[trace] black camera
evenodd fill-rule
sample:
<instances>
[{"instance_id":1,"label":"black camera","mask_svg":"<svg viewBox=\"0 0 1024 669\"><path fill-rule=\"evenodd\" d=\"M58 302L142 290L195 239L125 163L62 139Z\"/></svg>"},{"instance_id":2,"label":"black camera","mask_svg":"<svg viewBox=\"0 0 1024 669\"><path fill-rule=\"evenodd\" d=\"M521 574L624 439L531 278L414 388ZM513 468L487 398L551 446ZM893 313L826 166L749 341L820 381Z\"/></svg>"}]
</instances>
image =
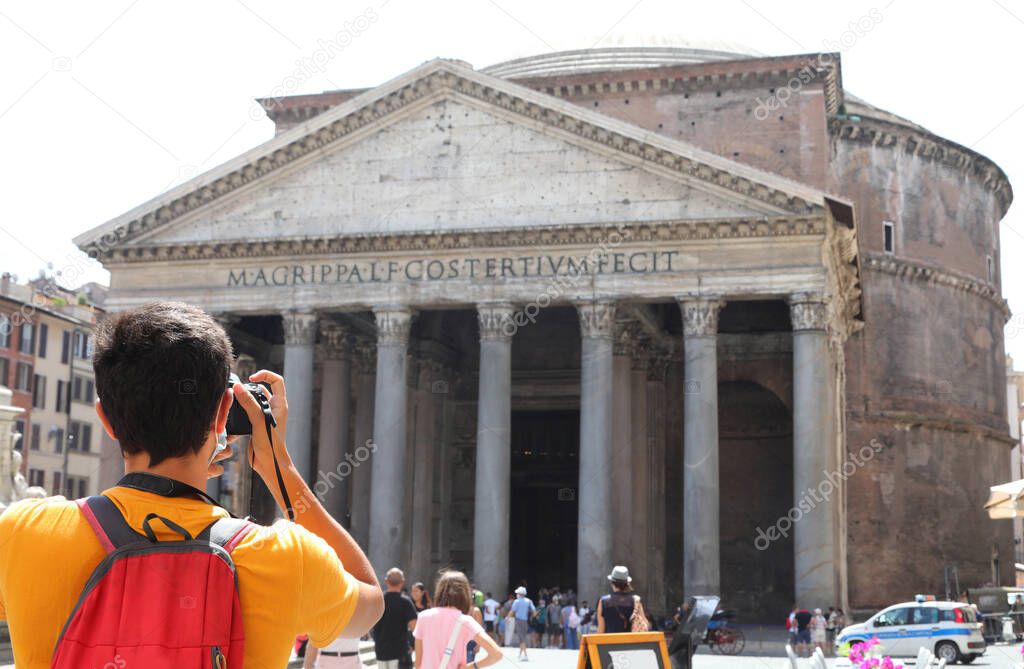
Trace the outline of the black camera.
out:
<instances>
[{"instance_id":1,"label":"black camera","mask_svg":"<svg viewBox=\"0 0 1024 669\"><path fill-rule=\"evenodd\" d=\"M269 418L271 425L276 426L276 421L271 410L270 401L264 389L269 390L271 385L264 383L258 383L252 382L242 383L236 374L229 374L228 385L229 390L235 383L240 383L256 400L265 416ZM253 430L248 416L245 410L235 399L229 411L225 432L229 435L251 435Z\"/></svg>"}]
</instances>

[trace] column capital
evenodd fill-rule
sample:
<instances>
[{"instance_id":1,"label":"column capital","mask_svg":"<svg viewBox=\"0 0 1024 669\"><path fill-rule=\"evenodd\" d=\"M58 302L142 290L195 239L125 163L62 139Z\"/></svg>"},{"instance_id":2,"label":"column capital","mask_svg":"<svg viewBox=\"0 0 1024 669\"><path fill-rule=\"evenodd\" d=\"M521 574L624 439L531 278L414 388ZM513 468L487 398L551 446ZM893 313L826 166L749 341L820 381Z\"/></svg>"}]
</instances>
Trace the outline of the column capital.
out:
<instances>
[{"instance_id":1,"label":"column capital","mask_svg":"<svg viewBox=\"0 0 1024 669\"><path fill-rule=\"evenodd\" d=\"M309 311L288 310L282 313L282 323L285 345L314 345L317 331L317 315Z\"/></svg>"},{"instance_id":2,"label":"column capital","mask_svg":"<svg viewBox=\"0 0 1024 669\"><path fill-rule=\"evenodd\" d=\"M677 298L682 312L684 336L689 337L705 337L716 336L718 331L718 320L720 309L725 305L724 301L716 297L691 297L685 296Z\"/></svg>"},{"instance_id":3,"label":"column capital","mask_svg":"<svg viewBox=\"0 0 1024 669\"><path fill-rule=\"evenodd\" d=\"M515 333L517 328L513 317L515 309L511 303L482 303L477 305L477 309L480 337L480 341L502 341L510 339Z\"/></svg>"},{"instance_id":4,"label":"column capital","mask_svg":"<svg viewBox=\"0 0 1024 669\"><path fill-rule=\"evenodd\" d=\"M376 370L376 344L373 340L362 337L357 337L353 345L354 362L359 373L366 374L373 374Z\"/></svg>"},{"instance_id":5,"label":"column capital","mask_svg":"<svg viewBox=\"0 0 1024 669\"><path fill-rule=\"evenodd\" d=\"M348 328L330 321L325 321L320 324L321 345L325 357L330 360L338 360L347 358L350 354L352 349Z\"/></svg>"},{"instance_id":6,"label":"column capital","mask_svg":"<svg viewBox=\"0 0 1024 669\"><path fill-rule=\"evenodd\" d=\"M580 321L582 337L593 338L613 339L615 319L616 303L611 300L589 300L576 303L578 313Z\"/></svg>"},{"instance_id":7,"label":"column capital","mask_svg":"<svg viewBox=\"0 0 1024 669\"><path fill-rule=\"evenodd\" d=\"M613 354L616 356L633 356L639 343L639 333L633 321L616 321L613 330Z\"/></svg>"},{"instance_id":8,"label":"column capital","mask_svg":"<svg viewBox=\"0 0 1024 669\"><path fill-rule=\"evenodd\" d=\"M396 306L374 307L374 312L378 333L378 346L407 346L411 328L412 312L408 307Z\"/></svg>"},{"instance_id":9,"label":"column capital","mask_svg":"<svg viewBox=\"0 0 1024 669\"><path fill-rule=\"evenodd\" d=\"M824 295L817 293L798 293L790 296L789 301L792 326L793 331L812 331L816 330L825 331L828 325L828 302Z\"/></svg>"}]
</instances>

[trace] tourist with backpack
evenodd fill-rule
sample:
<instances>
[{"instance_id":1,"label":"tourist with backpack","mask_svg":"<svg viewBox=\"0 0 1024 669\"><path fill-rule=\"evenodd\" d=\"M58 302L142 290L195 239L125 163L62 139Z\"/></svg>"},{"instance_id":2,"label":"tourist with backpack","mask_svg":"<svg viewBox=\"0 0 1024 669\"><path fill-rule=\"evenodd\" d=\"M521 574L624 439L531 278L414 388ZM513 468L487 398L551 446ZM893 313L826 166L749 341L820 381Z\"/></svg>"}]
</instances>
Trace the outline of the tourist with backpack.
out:
<instances>
[{"instance_id":1,"label":"tourist with backpack","mask_svg":"<svg viewBox=\"0 0 1024 669\"><path fill-rule=\"evenodd\" d=\"M126 474L119 484L94 497L73 501L58 497L27 500L11 506L0 518L0 618L7 620L18 669L82 669L107 666L153 669L285 667L296 636L307 632L313 645L323 648L340 636L355 638L365 634L382 614L384 596L364 552L325 510L292 464L285 441L288 410L284 378L264 369L246 380L270 386L228 385L232 349L223 328L208 314L182 303L156 303L109 315L98 327L93 358L97 394L96 411L108 435L120 443ZM294 518L266 527L232 517L203 492L208 478L224 472L219 462L232 454L223 437L234 402L252 427L245 459L270 490L282 512Z\"/></svg>"}]
</instances>

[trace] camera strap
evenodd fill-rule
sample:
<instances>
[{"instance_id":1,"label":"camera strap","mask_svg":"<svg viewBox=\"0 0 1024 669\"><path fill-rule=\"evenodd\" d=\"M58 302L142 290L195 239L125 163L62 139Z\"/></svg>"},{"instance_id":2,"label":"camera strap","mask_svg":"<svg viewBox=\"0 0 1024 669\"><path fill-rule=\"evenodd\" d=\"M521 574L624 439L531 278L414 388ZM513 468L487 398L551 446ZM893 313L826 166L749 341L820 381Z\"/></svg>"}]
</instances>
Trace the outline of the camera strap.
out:
<instances>
[{"instance_id":1,"label":"camera strap","mask_svg":"<svg viewBox=\"0 0 1024 669\"><path fill-rule=\"evenodd\" d=\"M148 472L132 472L124 475L115 486L130 488L159 495L165 497L183 497L196 496L212 505L224 508L205 492L183 482Z\"/></svg>"},{"instance_id":2,"label":"camera strap","mask_svg":"<svg viewBox=\"0 0 1024 669\"><path fill-rule=\"evenodd\" d=\"M276 421L271 412L267 411L264 414L268 439L274 464L276 477L285 504L288 521L295 521L295 515L279 464L274 446L273 433L273 427L276 426ZM253 462L249 463L254 466L255 452L254 448L252 452Z\"/></svg>"}]
</instances>

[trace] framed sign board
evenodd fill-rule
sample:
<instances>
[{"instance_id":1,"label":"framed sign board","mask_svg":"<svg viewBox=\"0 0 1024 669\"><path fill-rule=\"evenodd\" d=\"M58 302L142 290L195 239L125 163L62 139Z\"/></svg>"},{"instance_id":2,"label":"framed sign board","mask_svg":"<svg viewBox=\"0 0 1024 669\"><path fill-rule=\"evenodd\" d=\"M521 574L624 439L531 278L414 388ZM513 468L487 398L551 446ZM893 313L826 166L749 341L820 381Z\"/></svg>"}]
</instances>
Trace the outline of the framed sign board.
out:
<instances>
[{"instance_id":1,"label":"framed sign board","mask_svg":"<svg viewBox=\"0 0 1024 669\"><path fill-rule=\"evenodd\" d=\"M591 634L582 636L577 669L671 669L664 633L660 632Z\"/></svg>"}]
</instances>

